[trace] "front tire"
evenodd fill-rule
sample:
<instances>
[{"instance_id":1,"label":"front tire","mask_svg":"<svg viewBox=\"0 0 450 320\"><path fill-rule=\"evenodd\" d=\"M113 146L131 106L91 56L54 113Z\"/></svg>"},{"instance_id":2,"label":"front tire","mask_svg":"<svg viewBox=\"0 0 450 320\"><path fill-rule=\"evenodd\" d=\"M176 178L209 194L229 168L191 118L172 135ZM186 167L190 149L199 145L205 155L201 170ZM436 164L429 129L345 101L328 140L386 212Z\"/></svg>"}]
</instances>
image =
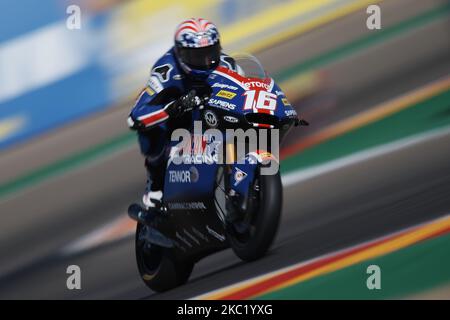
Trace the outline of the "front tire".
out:
<instances>
[{"instance_id":1,"label":"front tire","mask_svg":"<svg viewBox=\"0 0 450 320\"><path fill-rule=\"evenodd\" d=\"M184 261L175 261L171 250L149 243L142 239L141 234L144 230L145 226L139 222L136 229L135 245L136 257L138 269L141 277L145 284L152 290L158 292L163 292L179 286L187 282L192 271L194 265L192 262Z\"/></svg>"},{"instance_id":2,"label":"front tire","mask_svg":"<svg viewBox=\"0 0 450 320\"><path fill-rule=\"evenodd\" d=\"M257 170L258 174L254 182L258 184L258 193L256 198L256 202L253 207L252 212L247 212L250 216L246 223L250 225L247 231L241 232L235 223L229 227L228 237L232 248L236 255L241 259L245 261L253 261L262 257L267 251L273 242L277 232L281 216L282 206L282 187L280 173L273 175L260 175L260 170Z\"/></svg>"}]
</instances>

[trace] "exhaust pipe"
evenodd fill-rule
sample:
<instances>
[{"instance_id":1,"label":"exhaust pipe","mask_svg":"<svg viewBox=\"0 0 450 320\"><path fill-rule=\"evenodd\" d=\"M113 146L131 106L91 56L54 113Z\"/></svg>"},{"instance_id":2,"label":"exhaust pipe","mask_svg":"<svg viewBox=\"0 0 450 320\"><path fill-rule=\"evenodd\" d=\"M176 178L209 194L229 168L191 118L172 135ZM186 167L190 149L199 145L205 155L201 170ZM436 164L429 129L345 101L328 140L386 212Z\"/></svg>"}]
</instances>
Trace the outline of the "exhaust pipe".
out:
<instances>
[{"instance_id":1,"label":"exhaust pipe","mask_svg":"<svg viewBox=\"0 0 450 320\"><path fill-rule=\"evenodd\" d=\"M128 215L131 219L146 225L151 225L157 215L153 212L145 209L140 206L141 205L135 204L131 204L128 208Z\"/></svg>"},{"instance_id":2,"label":"exhaust pipe","mask_svg":"<svg viewBox=\"0 0 450 320\"><path fill-rule=\"evenodd\" d=\"M146 226L146 231L143 235L144 239L150 243L163 247L170 248L174 246L173 242L156 229L154 227L154 221L157 214L153 212L146 210L137 204L131 204L128 209L128 215L131 219L136 221Z\"/></svg>"}]
</instances>

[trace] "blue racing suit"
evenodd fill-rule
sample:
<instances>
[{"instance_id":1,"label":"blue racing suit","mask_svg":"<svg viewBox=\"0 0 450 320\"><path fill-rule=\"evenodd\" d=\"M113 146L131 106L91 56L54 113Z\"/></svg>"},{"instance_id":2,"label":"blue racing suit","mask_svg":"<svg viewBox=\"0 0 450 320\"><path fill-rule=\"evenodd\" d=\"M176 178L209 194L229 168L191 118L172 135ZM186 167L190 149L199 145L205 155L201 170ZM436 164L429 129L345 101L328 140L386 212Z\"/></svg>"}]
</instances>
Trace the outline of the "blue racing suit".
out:
<instances>
[{"instance_id":1,"label":"blue racing suit","mask_svg":"<svg viewBox=\"0 0 450 320\"><path fill-rule=\"evenodd\" d=\"M175 57L174 48L171 48L168 52L163 55L155 64L151 70L151 74L146 86L140 94L128 118L128 124L132 128L138 120L143 127L138 131L138 139L141 151L146 158L146 167L151 174L154 181L159 181L155 188L161 190L164 179L165 166L167 158L167 147L170 141L170 135L174 129L182 127L189 128L192 123L192 112L180 117L172 120L165 109L180 97L193 89L200 93L204 92L206 85L204 81L198 79L194 79L185 73ZM226 54L222 54L220 60L220 65L236 71L236 65L233 59Z\"/></svg>"}]
</instances>

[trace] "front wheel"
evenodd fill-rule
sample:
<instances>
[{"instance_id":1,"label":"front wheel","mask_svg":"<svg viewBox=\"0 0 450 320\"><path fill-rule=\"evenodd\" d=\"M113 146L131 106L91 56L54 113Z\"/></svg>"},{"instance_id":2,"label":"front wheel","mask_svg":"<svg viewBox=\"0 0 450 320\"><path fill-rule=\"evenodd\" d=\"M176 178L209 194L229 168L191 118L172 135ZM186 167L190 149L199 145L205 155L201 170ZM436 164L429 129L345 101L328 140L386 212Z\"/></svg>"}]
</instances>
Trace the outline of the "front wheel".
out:
<instances>
[{"instance_id":1,"label":"front wheel","mask_svg":"<svg viewBox=\"0 0 450 320\"><path fill-rule=\"evenodd\" d=\"M228 228L228 236L232 249L238 257L245 261L252 261L261 258L267 251L271 245L276 235L278 229L282 208L282 187L280 173L272 175L261 175L258 168L256 177L249 195L249 205L247 211L243 214L241 218L231 224Z\"/></svg>"},{"instance_id":2,"label":"front wheel","mask_svg":"<svg viewBox=\"0 0 450 320\"><path fill-rule=\"evenodd\" d=\"M185 261L175 261L175 260L170 249L165 248L149 243L143 239L143 235L146 231L146 226L140 223L138 223L136 230L135 247L137 264L140 275L146 285L155 292L163 292L171 289L186 283L192 271L194 263Z\"/></svg>"}]
</instances>

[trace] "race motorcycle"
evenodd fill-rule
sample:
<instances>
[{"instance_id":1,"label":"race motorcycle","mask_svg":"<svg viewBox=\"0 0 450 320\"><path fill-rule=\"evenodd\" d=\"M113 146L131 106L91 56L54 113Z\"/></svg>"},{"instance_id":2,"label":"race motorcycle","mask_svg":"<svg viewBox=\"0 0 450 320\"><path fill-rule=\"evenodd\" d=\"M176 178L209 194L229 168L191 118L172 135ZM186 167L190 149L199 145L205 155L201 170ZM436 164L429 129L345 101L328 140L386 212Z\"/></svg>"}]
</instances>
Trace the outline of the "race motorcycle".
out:
<instances>
[{"instance_id":1,"label":"race motorcycle","mask_svg":"<svg viewBox=\"0 0 450 320\"><path fill-rule=\"evenodd\" d=\"M202 101L202 106L193 112L193 119L202 122L200 137L191 126L190 130L191 140L182 144L178 141L172 141L165 177L162 206L146 210L137 204L132 204L128 210L129 217L137 221L135 248L138 270L145 284L154 291L162 292L184 284L188 279L196 262L211 254L231 247L237 256L244 261L256 260L264 255L274 240L279 224L282 208L282 187L278 159L270 150L273 143L266 143L266 149L262 149L258 134L256 145L252 145L246 140L240 142L247 148L242 156L238 154L234 135L231 139L227 129L262 130L278 129L277 144L292 126L307 125L306 121L300 120L281 90L265 72L256 58L249 55L234 56L239 73L227 68L219 67L206 79L210 92ZM227 152L218 162L219 150ZM263 169L276 168L269 174L264 174ZM215 135L207 134L213 128Z\"/></svg>"}]
</instances>

